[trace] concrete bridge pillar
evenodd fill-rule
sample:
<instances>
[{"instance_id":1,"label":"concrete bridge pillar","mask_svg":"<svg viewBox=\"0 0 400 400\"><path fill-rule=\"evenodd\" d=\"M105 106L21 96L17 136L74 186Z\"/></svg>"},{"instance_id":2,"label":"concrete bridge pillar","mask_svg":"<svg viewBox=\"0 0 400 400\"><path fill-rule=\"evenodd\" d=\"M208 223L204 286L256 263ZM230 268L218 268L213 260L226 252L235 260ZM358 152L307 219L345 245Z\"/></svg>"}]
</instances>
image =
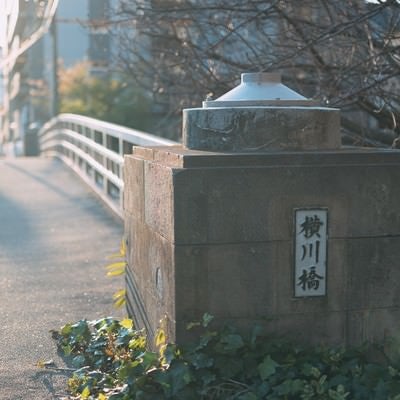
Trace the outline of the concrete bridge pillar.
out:
<instances>
[{"instance_id":1,"label":"concrete bridge pillar","mask_svg":"<svg viewBox=\"0 0 400 400\"><path fill-rule=\"evenodd\" d=\"M318 106L281 84L278 74L242 74L242 84L217 100L204 101L202 108L184 110L183 146L170 147L134 148L133 154L125 157L125 229L128 241L128 269L127 273L128 309L139 327L145 327L152 336L163 318L171 341L182 342L188 339L187 323L200 319L205 312L214 316L216 324L233 323L245 332L257 324L274 333L309 343L359 344L365 340L379 340L396 332L400 325L400 214L398 203L400 196L400 155L399 151L340 147L340 110Z\"/></svg>"}]
</instances>

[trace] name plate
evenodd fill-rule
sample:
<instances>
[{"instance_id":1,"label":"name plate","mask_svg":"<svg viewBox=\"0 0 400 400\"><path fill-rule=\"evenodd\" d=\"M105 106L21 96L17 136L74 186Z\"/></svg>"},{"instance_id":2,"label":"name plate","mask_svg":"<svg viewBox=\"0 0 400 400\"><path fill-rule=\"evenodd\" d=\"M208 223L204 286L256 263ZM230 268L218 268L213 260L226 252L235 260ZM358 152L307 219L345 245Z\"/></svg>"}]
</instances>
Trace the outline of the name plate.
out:
<instances>
[{"instance_id":1,"label":"name plate","mask_svg":"<svg viewBox=\"0 0 400 400\"><path fill-rule=\"evenodd\" d=\"M324 208L296 209L295 212L294 252L295 256L294 269L294 297L300 297L326 296L327 284L327 241L328 210Z\"/></svg>"}]
</instances>

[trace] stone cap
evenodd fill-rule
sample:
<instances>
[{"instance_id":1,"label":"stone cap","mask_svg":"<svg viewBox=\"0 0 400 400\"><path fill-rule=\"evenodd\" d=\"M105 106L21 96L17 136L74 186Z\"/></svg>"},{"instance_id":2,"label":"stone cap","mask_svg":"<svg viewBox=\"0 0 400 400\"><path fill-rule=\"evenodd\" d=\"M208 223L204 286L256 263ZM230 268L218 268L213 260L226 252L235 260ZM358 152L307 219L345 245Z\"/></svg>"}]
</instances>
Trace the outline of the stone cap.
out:
<instances>
[{"instance_id":1,"label":"stone cap","mask_svg":"<svg viewBox=\"0 0 400 400\"><path fill-rule=\"evenodd\" d=\"M400 151L387 148L370 148L354 147L350 146L335 150L326 150L317 152L311 151L297 151L293 152L285 151L280 151L259 153L219 152L195 150L188 149L181 145L174 146L153 146L149 147L133 146L132 155L127 157L133 157L156 163L173 168L228 168L251 167L278 167L293 166L302 167L352 165L353 166L362 165L386 165L389 167L397 168L400 164Z\"/></svg>"},{"instance_id":2,"label":"stone cap","mask_svg":"<svg viewBox=\"0 0 400 400\"><path fill-rule=\"evenodd\" d=\"M183 110L183 143L188 149L205 150L222 152L226 151L241 152L257 152L281 150L292 151L335 149L340 148L341 144L340 127L340 110L308 106L255 106L249 107L233 106L231 107L214 107Z\"/></svg>"},{"instance_id":3,"label":"stone cap","mask_svg":"<svg viewBox=\"0 0 400 400\"><path fill-rule=\"evenodd\" d=\"M241 76L241 84L215 100L207 100L203 102L203 108L230 107L243 107L266 106L314 106L318 103L308 99L281 83L281 73L243 73Z\"/></svg>"}]
</instances>

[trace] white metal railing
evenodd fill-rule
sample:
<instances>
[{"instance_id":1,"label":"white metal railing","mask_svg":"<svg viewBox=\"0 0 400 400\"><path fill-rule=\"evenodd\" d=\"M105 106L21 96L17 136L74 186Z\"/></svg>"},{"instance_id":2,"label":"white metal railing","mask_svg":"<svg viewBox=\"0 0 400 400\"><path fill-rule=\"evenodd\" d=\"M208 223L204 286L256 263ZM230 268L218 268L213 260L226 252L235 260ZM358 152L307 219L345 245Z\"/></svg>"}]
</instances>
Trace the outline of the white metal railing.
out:
<instances>
[{"instance_id":1,"label":"white metal railing","mask_svg":"<svg viewBox=\"0 0 400 400\"><path fill-rule=\"evenodd\" d=\"M132 145L143 146L155 146L176 145L176 142L137 130L83 116L72 114L60 114L46 123L39 131L39 142L42 155L58 157L70 167L91 187L112 210L122 218L123 186L123 155L131 153Z\"/></svg>"}]
</instances>

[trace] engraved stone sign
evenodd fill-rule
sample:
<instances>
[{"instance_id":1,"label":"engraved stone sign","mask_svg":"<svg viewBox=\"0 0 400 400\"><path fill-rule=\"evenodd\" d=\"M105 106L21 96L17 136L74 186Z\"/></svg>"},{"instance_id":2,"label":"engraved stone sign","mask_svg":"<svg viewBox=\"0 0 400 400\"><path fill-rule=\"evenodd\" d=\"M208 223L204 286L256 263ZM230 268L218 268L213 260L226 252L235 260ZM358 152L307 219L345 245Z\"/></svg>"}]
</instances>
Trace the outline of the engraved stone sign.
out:
<instances>
[{"instance_id":1,"label":"engraved stone sign","mask_svg":"<svg viewBox=\"0 0 400 400\"><path fill-rule=\"evenodd\" d=\"M324 208L316 209L295 209L295 243L294 284L294 297L301 297L322 296L326 295L327 279L327 236L328 210Z\"/></svg>"}]
</instances>

